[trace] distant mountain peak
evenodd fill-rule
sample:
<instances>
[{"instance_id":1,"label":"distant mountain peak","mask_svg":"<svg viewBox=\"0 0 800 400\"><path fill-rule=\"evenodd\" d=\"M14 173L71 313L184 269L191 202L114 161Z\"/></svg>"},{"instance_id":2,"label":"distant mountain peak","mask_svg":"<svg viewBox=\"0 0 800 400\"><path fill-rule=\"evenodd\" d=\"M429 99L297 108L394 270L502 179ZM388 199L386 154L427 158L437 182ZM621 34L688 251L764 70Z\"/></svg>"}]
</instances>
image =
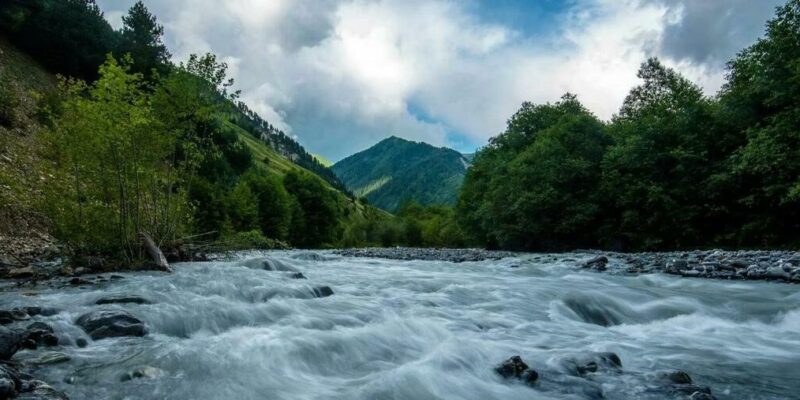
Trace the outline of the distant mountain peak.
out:
<instances>
[{"instance_id":1,"label":"distant mountain peak","mask_svg":"<svg viewBox=\"0 0 800 400\"><path fill-rule=\"evenodd\" d=\"M333 165L331 169L351 192L366 197L370 203L388 211L396 211L403 201L410 199L425 205L454 205L470 160L457 151L443 147L438 147L422 142L417 142L391 135L365 150L349 156Z\"/></svg>"}]
</instances>

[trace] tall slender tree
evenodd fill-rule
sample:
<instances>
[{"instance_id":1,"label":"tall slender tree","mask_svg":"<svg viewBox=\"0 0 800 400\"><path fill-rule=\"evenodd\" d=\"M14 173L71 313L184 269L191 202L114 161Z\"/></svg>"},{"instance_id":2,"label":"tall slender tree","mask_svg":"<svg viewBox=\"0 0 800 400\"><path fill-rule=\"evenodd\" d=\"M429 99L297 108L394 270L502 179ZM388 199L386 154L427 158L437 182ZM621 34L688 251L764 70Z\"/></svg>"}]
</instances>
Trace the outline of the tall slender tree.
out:
<instances>
[{"instance_id":1,"label":"tall slender tree","mask_svg":"<svg viewBox=\"0 0 800 400\"><path fill-rule=\"evenodd\" d=\"M162 74L167 71L170 55L163 41L164 30L162 25L158 24L155 16L151 14L141 1L137 1L128 11L128 15L123 17L123 24L119 52L123 54L130 54L134 61L131 71L150 76L154 70Z\"/></svg>"}]
</instances>

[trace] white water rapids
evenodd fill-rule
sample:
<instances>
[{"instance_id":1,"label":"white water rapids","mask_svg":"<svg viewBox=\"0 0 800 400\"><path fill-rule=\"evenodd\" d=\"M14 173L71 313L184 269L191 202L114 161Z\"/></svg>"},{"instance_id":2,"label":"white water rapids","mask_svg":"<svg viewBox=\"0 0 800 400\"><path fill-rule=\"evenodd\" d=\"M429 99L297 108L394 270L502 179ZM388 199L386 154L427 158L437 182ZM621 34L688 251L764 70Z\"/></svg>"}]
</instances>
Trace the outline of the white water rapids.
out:
<instances>
[{"instance_id":1,"label":"white water rapids","mask_svg":"<svg viewBox=\"0 0 800 400\"><path fill-rule=\"evenodd\" d=\"M227 261L175 264L175 273L126 273L123 279L92 286L40 289L34 297L12 288L0 293L5 307L42 305L62 310L57 315L33 317L53 326L63 345L51 350L65 352L71 361L39 367L33 374L77 399L587 399L583 386L599 388L607 399L671 399L679 397L653 389L649 376L656 371L680 369L689 373L696 384L710 387L717 399L800 399L800 287L781 283L692 279L663 275L623 276L584 271L576 267L580 254L522 256L502 260L460 263L339 257L328 252L293 252L245 253ZM91 340L74 322L81 315L94 309L124 309L147 323L148 336ZM594 351L614 352L622 358L622 372L598 372L585 377L569 377L562 365L566 358ZM541 377L534 387L498 376L492 368L512 355L520 355ZM153 303L95 305L96 300L113 294L142 296ZM251 259L267 257L273 265L302 272L308 279L293 279L288 271L266 271ZM121 380L125 373L146 366L157 372L140 379ZM316 299L311 288L330 285L334 295ZM36 358L42 351L21 350L16 359ZM85 349L69 344L84 337L90 343Z\"/></svg>"}]
</instances>

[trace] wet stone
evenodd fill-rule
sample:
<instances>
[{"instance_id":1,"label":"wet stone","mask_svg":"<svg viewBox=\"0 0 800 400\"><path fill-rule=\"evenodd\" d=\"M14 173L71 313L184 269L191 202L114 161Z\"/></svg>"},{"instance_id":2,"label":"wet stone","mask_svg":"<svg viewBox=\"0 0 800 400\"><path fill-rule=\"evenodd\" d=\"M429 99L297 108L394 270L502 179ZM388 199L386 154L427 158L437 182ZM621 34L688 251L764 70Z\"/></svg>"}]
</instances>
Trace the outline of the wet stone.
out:
<instances>
[{"instance_id":1,"label":"wet stone","mask_svg":"<svg viewBox=\"0 0 800 400\"><path fill-rule=\"evenodd\" d=\"M8 360L19 350L23 347L23 345L26 340L23 333L16 329L11 329L0 326L0 360Z\"/></svg>"},{"instance_id":2,"label":"wet stone","mask_svg":"<svg viewBox=\"0 0 800 400\"><path fill-rule=\"evenodd\" d=\"M83 315L76 320L76 324L89 334L92 339L95 340L112 337L127 336L143 336L148 332L143 322L129 313L119 310L103 310L101 311L96 311Z\"/></svg>"},{"instance_id":3,"label":"wet stone","mask_svg":"<svg viewBox=\"0 0 800 400\"><path fill-rule=\"evenodd\" d=\"M539 378L538 372L531 368L522 360L520 356L512 356L494 368L495 372L506 379L511 379L513 378L518 379L527 384L534 384Z\"/></svg>"},{"instance_id":4,"label":"wet stone","mask_svg":"<svg viewBox=\"0 0 800 400\"><path fill-rule=\"evenodd\" d=\"M588 260L583 263L583 268L595 269L596 270L603 271L607 269L607 265L609 261L606 256L601 255Z\"/></svg>"},{"instance_id":5,"label":"wet stone","mask_svg":"<svg viewBox=\"0 0 800 400\"><path fill-rule=\"evenodd\" d=\"M113 304L151 304L151 301L148 300L139 296L131 295L118 295L114 296L110 296L99 299L94 303L98 305Z\"/></svg>"},{"instance_id":6,"label":"wet stone","mask_svg":"<svg viewBox=\"0 0 800 400\"><path fill-rule=\"evenodd\" d=\"M530 367L522 360L520 356L513 356L503 362L495 368L495 371L503 377L506 378L517 377L517 378L521 377L522 373Z\"/></svg>"},{"instance_id":7,"label":"wet stone","mask_svg":"<svg viewBox=\"0 0 800 400\"><path fill-rule=\"evenodd\" d=\"M70 361L71 358L65 353L57 352L47 353L31 361L34 365L43 365L56 364Z\"/></svg>"},{"instance_id":8,"label":"wet stone","mask_svg":"<svg viewBox=\"0 0 800 400\"><path fill-rule=\"evenodd\" d=\"M322 286L318 287L315 287L312 289L314 297L320 298L325 297L332 296L334 293L332 289L328 286Z\"/></svg>"},{"instance_id":9,"label":"wet stone","mask_svg":"<svg viewBox=\"0 0 800 400\"><path fill-rule=\"evenodd\" d=\"M158 368L153 367L149 366L143 366L145 367L140 367L126 373L119 379L122 381L128 381L136 379L156 379L162 377L166 375L165 371Z\"/></svg>"}]
</instances>

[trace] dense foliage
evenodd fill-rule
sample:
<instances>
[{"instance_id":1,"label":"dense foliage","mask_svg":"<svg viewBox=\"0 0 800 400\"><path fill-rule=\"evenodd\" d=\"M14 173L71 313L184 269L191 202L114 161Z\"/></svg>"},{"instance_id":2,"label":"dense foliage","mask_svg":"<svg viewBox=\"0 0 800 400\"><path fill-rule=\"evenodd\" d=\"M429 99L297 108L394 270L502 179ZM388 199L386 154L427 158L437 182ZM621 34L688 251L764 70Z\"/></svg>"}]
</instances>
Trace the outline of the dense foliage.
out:
<instances>
[{"instance_id":1,"label":"dense foliage","mask_svg":"<svg viewBox=\"0 0 800 400\"><path fill-rule=\"evenodd\" d=\"M778 10L776 18L768 23L766 36L730 62L727 83L717 98L706 97L700 88L654 59L644 62L638 75L644 82L631 90L618 114L606 125L587 112L571 94L554 104L534 105L527 103L509 120L507 130L477 154L472 168L468 171L459 201L458 218L479 243L489 246L520 249L558 249L595 246L623 249L657 249L719 246L732 247L790 246L800 244L800 50L800 1L792 0Z\"/></svg>"},{"instance_id":2,"label":"dense foliage","mask_svg":"<svg viewBox=\"0 0 800 400\"><path fill-rule=\"evenodd\" d=\"M39 61L63 76L60 90L35 95L36 111L47 131L36 136L43 151L36 155L42 178L33 185L38 207L51 223L51 232L76 252L114 255L129 261L142 258L139 233L147 233L160 244L177 243L193 237L218 249L286 246L318 247L339 245L344 229L356 236L366 213L377 223L393 219L335 190L338 180L299 145L245 107L227 74L227 65L211 54L191 57L184 63L173 65L162 39L163 29L140 1L123 17L124 27L118 32L109 29L94 1L33 1L0 3L0 20L4 34ZM18 112L16 86L7 76L6 69L0 69L0 122L5 127L12 125ZM68 54L56 51L62 37L69 41Z\"/></svg>"},{"instance_id":3,"label":"dense foliage","mask_svg":"<svg viewBox=\"0 0 800 400\"><path fill-rule=\"evenodd\" d=\"M190 168L183 163L169 163L176 148L176 137L169 134L150 106L151 96L144 89L141 75L130 73L128 63L121 65L111 57L100 68L99 77L90 87L81 81L68 81L63 84L67 99L52 131L45 136L49 144L50 159L55 161L54 178L46 188L47 194L44 206L55 225L57 235L66 238L80 250L120 253L130 258L139 257L138 234L144 231L160 241L183 233L190 218L185 193L177 184Z\"/></svg>"},{"instance_id":4,"label":"dense foliage","mask_svg":"<svg viewBox=\"0 0 800 400\"><path fill-rule=\"evenodd\" d=\"M93 0L8 0L0 3L0 29L11 37L16 45L35 57L43 64L55 71L66 75L84 79L94 79L97 75L99 65L103 63L107 54L116 50L120 39L119 34L112 29Z\"/></svg>"},{"instance_id":5,"label":"dense foliage","mask_svg":"<svg viewBox=\"0 0 800 400\"><path fill-rule=\"evenodd\" d=\"M399 245L417 247L463 247L469 244L468 237L462 230L455 217L455 213L453 207L439 206L424 207L414 201L407 201L400 208L394 218L388 218L379 211L374 209L365 219L349 226L345 230L340 244L344 246L382 246L386 247Z\"/></svg>"},{"instance_id":6,"label":"dense foliage","mask_svg":"<svg viewBox=\"0 0 800 400\"><path fill-rule=\"evenodd\" d=\"M586 227L596 225L601 215L599 190L600 165L604 151L610 141L602 123L590 113L571 95L566 95L557 104L537 105L527 103L510 119L506 133L492 140L490 145L477 154L473 167L469 170L461 195L459 206L462 221L467 229L478 234L478 240L490 246L513 248L557 247L565 241L573 241L575 245L587 245L591 240L591 233Z\"/></svg>"},{"instance_id":7,"label":"dense foliage","mask_svg":"<svg viewBox=\"0 0 800 400\"><path fill-rule=\"evenodd\" d=\"M354 194L365 198L372 204L387 211L396 212L405 201L411 200L426 206L431 205L455 205L460 187L468 165L463 155L451 149L434 147L428 144L408 141L392 136L363 151L348 157L334 164L331 169Z\"/></svg>"}]
</instances>

